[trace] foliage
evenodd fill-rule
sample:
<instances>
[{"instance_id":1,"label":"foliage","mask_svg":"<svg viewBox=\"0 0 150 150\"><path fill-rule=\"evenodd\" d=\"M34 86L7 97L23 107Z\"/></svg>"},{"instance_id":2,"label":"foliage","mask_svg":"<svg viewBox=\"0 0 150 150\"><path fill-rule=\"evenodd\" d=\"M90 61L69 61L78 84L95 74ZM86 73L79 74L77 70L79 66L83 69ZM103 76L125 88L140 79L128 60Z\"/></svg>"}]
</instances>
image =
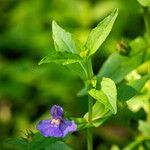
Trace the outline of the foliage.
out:
<instances>
[{"instance_id":1,"label":"foliage","mask_svg":"<svg viewBox=\"0 0 150 150\"><path fill-rule=\"evenodd\" d=\"M2 33L0 36L0 99L0 128L2 145L0 145L0 149L32 149L55 149L53 150L62 149L86 149L84 136L86 134L81 130L94 128L94 149L110 149L110 143L112 143L111 149L122 149L126 150L143 149L150 149L149 132L150 123L149 96L150 90L148 69L150 65L149 30L149 21L146 20L149 16L149 1L144 0L132 1L129 2L117 0L95 1L74 0L69 1L65 0L57 1L53 0L49 1L36 0L38 1L19 1L13 2L8 0L1 3L1 21L0 25ZM13 139L6 143L7 136L11 137L23 135L17 131L32 127L32 131L36 132L35 125L41 117L48 118L47 110L55 103L63 105L67 111L65 117L74 120L78 126L78 132L72 135L69 135L63 139L58 139L50 137L46 138L38 133L27 133L28 136ZM92 113L87 109L88 105L88 97L93 99ZM54 46L50 37L51 33L50 26L52 20L52 35ZM117 8L111 11L113 7L115 8L119 7L119 17ZM81 90L82 82L85 84ZM64 26L65 30L58 25ZM114 49L117 44L117 51ZM40 66L36 66L39 61ZM143 10L143 17L141 11L139 10ZM127 12L125 8L129 8ZM117 39L121 40L117 43ZM46 49L50 49L49 53ZM50 65L43 63L51 63ZM75 12L78 12L78 16Z\"/></svg>"}]
</instances>

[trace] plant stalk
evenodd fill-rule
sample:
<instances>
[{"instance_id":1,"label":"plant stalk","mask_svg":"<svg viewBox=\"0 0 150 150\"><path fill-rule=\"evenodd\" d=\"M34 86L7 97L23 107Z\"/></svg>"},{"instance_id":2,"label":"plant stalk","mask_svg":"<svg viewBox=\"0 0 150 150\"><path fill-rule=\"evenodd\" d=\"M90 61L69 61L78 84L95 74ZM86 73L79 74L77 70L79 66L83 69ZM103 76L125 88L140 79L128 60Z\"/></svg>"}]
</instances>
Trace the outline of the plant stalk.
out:
<instances>
[{"instance_id":1,"label":"plant stalk","mask_svg":"<svg viewBox=\"0 0 150 150\"><path fill-rule=\"evenodd\" d=\"M93 127L87 129L87 149L89 150L93 150L93 137L92 128ZM92 119L92 113L93 99L90 95L88 101L88 110L89 114L88 118L88 122L91 123Z\"/></svg>"},{"instance_id":2,"label":"plant stalk","mask_svg":"<svg viewBox=\"0 0 150 150\"><path fill-rule=\"evenodd\" d=\"M146 31L146 37L148 45L148 50L150 47L150 12L148 7L144 7L143 10L144 8L144 20ZM149 102L149 108L147 116L147 122L150 123L150 100ZM148 65L148 73L150 76L150 65Z\"/></svg>"},{"instance_id":3,"label":"plant stalk","mask_svg":"<svg viewBox=\"0 0 150 150\"><path fill-rule=\"evenodd\" d=\"M88 127L90 128L87 128L87 150L93 150L93 134L92 127ZM92 121L92 111L93 103L93 99L89 94L88 97L88 112L89 116L88 114L88 119L89 125ZM92 61L90 57L89 59L88 59L86 64L87 64L88 79L88 81L92 80L93 76L93 74ZM86 86L87 86L90 84L88 83Z\"/></svg>"},{"instance_id":4,"label":"plant stalk","mask_svg":"<svg viewBox=\"0 0 150 150\"><path fill-rule=\"evenodd\" d=\"M144 21L146 29L146 36L148 44L149 49L150 47L150 15L149 8L147 7L142 8L144 9Z\"/></svg>"}]
</instances>

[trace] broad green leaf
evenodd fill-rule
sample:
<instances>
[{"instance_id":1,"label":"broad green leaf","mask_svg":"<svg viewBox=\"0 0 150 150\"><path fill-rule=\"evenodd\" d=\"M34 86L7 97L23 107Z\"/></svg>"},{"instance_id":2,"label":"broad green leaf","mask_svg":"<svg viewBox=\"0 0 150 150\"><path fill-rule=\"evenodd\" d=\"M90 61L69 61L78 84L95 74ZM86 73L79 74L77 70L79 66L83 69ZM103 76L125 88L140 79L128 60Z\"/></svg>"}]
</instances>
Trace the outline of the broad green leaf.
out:
<instances>
[{"instance_id":1,"label":"broad green leaf","mask_svg":"<svg viewBox=\"0 0 150 150\"><path fill-rule=\"evenodd\" d=\"M63 29L54 21L52 23L52 28L53 38L56 50L59 51L65 51L73 53L77 53L77 52L74 41L73 42L72 35L68 32L67 32Z\"/></svg>"},{"instance_id":2,"label":"broad green leaf","mask_svg":"<svg viewBox=\"0 0 150 150\"><path fill-rule=\"evenodd\" d=\"M79 62L83 60L82 59L79 55L66 52L53 52L51 53L47 56L42 59L39 63L39 65L45 63L56 63L64 65L66 65Z\"/></svg>"},{"instance_id":3,"label":"broad green leaf","mask_svg":"<svg viewBox=\"0 0 150 150\"><path fill-rule=\"evenodd\" d=\"M121 82L125 76L133 70L137 68L139 66L140 66L144 59L144 52L141 52L131 57L122 56L116 53L112 54L106 61L102 67L98 74L98 77L108 77L110 78L117 83Z\"/></svg>"},{"instance_id":4,"label":"broad green leaf","mask_svg":"<svg viewBox=\"0 0 150 150\"><path fill-rule=\"evenodd\" d=\"M96 127L97 127L102 124L105 120L109 118L112 114L110 110L106 109L104 105L98 101L96 101L96 102L93 106L92 111L93 109L92 114L92 125ZM86 113L84 116L84 117L88 122L88 117L89 113Z\"/></svg>"},{"instance_id":5,"label":"broad green leaf","mask_svg":"<svg viewBox=\"0 0 150 150\"><path fill-rule=\"evenodd\" d=\"M118 86L118 91L117 89L118 93L117 98L120 100L126 101L130 99L139 93L144 86L147 81L148 81L149 77L150 76L146 75L144 76L140 79L130 82L126 84L122 84Z\"/></svg>"},{"instance_id":6,"label":"broad green leaf","mask_svg":"<svg viewBox=\"0 0 150 150\"><path fill-rule=\"evenodd\" d=\"M118 80L113 77L114 75L118 70L119 69L121 64L128 60L128 58L117 53L113 53L113 54L109 56L109 57L104 63L97 76L101 78L102 77L108 77L112 79L116 82L118 82L116 81Z\"/></svg>"},{"instance_id":7,"label":"broad green leaf","mask_svg":"<svg viewBox=\"0 0 150 150\"><path fill-rule=\"evenodd\" d=\"M139 123L139 128L138 126L139 131L141 131L145 137L145 138L150 139L150 124L144 121L140 120Z\"/></svg>"},{"instance_id":8,"label":"broad green leaf","mask_svg":"<svg viewBox=\"0 0 150 150\"><path fill-rule=\"evenodd\" d=\"M150 7L150 0L138 0L139 3L144 7Z\"/></svg>"},{"instance_id":9,"label":"broad green leaf","mask_svg":"<svg viewBox=\"0 0 150 150\"><path fill-rule=\"evenodd\" d=\"M102 44L105 40L109 34L112 28L118 14L118 9L114 9L116 10L113 10L111 14L102 20L97 26L97 27L92 30L88 37L86 44L86 46L89 51L89 55L90 55L94 54L97 50Z\"/></svg>"},{"instance_id":10,"label":"broad green leaf","mask_svg":"<svg viewBox=\"0 0 150 150\"><path fill-rule=\"evenodd\" d=\"M71 148L64 143L60 141L56 141L58 142L52 144L49 146L47 146L45 150L73 150Z\"/></svg>"}]
</instances>

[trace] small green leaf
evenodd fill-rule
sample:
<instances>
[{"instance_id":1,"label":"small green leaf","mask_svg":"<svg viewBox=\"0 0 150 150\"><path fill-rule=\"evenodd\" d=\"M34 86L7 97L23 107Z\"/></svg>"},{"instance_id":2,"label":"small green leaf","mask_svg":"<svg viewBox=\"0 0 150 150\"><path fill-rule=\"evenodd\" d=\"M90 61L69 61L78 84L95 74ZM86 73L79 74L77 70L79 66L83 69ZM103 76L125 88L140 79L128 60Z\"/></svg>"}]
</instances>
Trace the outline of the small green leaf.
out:
<instances>
[{"instance_id":1,"label":"small green leaf","mask_svg":"<svg viewBox=\"0 0 150 150\"><path fill-rule=\"evenodd\" d=\"M118 9L114 9L116 10L112 11L112 13L101 21L97 26L97 27L92 30L88 37L86 44L86 46L89 51L89 55L90 55L94 54L97 50L102 44L105 40L109 34L117 17L118 13Z\"/></svg>"},{"instance_id":2,"label":"small green leaf","mask_svg":"<svg viewBox=\"0 0 150 150\"><path fill-rule=\"evenodd\" d=\"M93 106L92 111L93 109L92 114L92 125L96 127L98 127L100 125L112 115L111 111L108 109L106 109L104 105L98 101L96 101L96 102ZM84 117L88 122L88 117L89 113L87 112L84 116Z\"/></svg>"},{"instance_id":3,"label":"small green leaf","mask_svg":"<svg viewBox=\"0 0 150 150\"><path fill-rule=\"evenodd\" d=\"M150 7L150 0L138 0L139 3L144 7Z\"/></svg>"},{"instance_id":4,"label":"small green leaf","mask_svg":"<svg viewBox=\"0 0 150 150\"><path fill-rule=\"evenodd\" d=\"M53 52L51 53L47 56L42 59L39 63L39 65L45 63L56 63L64 65L66 65L79 62L83 59L79 56L79 55L66 52Z\"/></svg>"},{"instance_id":5,"label":"small green leaf","mask_svg":"<svg viewBox=\"0 0 150 150\"><path fill-rule=\"evenodd\" d=\"M150 124L144 121L140 120L139 122L139 126L138 129L142 132L145 137L145 138L150 139Z\"/></svg>"},{"instance_id":6,"label":"small green leaf","mask_svg":"<svg viewBox=\"0 0 150 150\"><path fill-rule=\"evenodd\" d=\"M68 32L67 32L63 29L54 21L52 23L53 41L54 40L55 47L57 51L65 51L73 53L77 53L77 52L74 41L73 42L72 35Z\"/></svg>"}]
</instances>

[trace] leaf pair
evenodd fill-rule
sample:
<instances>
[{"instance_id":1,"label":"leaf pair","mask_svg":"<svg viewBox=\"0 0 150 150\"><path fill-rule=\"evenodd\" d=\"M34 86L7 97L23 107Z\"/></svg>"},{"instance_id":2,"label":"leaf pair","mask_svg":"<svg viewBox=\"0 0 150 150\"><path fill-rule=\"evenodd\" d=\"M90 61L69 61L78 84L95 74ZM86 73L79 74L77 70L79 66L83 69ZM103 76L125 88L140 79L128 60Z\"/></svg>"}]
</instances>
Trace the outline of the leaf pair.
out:
<instances>
[{"instance_id":1,"label":"leaf pair","mask_svg":"<svg viewBox=\"0 0 150 150\"><path fill-rule=\"evenodd\" d=\"M89 60L88 58L97 51L97 50L102 44L106 38L109 34L115 21L118 14L118 10L116 8L112 13L100 22L96 28L92 30L88 37L86 44L84 45L79 41L75 39L75 41L72 36L72 35L64 30L54 21L53 20L52 26L52 30L54 43L56 51L51 53L47 56L41 60L39 64L47 63L51 63L53 62L58 64L67 65L68 65L68 68L74 71L83 79L87 79L88 77L88 65L87 65Z\"/></svg>"}]
</instances>

